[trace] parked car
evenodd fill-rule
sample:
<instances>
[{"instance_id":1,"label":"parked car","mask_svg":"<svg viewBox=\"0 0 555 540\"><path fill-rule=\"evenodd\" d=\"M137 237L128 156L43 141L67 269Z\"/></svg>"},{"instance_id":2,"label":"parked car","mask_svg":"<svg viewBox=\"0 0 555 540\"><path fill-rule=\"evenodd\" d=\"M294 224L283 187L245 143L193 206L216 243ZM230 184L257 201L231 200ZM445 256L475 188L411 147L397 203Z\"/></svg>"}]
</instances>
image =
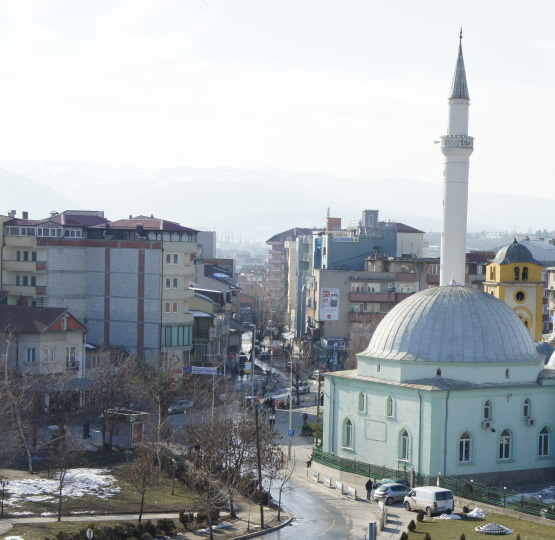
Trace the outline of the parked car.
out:
<instances>
[{"instance_id":1,"label":"parked car","mask_svg":"<svg viewBox=\"0 0 555 540\"><path fill-rule=\"evenodd\" d=\"M298 386L298 392L301 394L305 394L310 392L311 390L310 385L308 381L301 381Z\"/></svg>"},{"instance_id":2,"label":"parked car","mask_svg":"<svg viewBox=\"0 0 555 540\"><path fill-rule=\"evenodd\" d=\"M423 486L411 490L404 498L404 506L407 511L414 510L424 510L428 516L432 516L432 514L445 512L449 510L454 510L454 499L452 491L447 489L433 486Z\"/></svg>"},{"instance_id":3,"label":"parked car","mask_svg":"<svg viewBox=\"0 0 555 540\"><path fill-rule=\"evenodd\" d=\"M313 380L318 380L321 374L321 371L319 370L315 370L310 374L309 378Z\"/></svg>"},{"instance_id":4,"label":"parked car","mask_svg":"<svg viewBox=\"0 0 555 540\"><path fill-rule=\"evenodd\" d=\"M387 506L393 503L393 502L404 501L405 497L410 493L411 489L405 485L397 483L390 483L379 486L374 495L375 499L384 501Z\"/></svg>"},{"instance_id":5,"label":"parked car","mask_svg":"<svg viewBox=\"0 0 555 540\"><path fill-rule=\"evenodd\" d=\"M185 413L187 409L191 408L194 404L190 401L182 399L178 399L180 400L175 400L169 405L167 413L170 414Z\"/></svg>"},{"instance_id":6,"label":"parked car","mask_svg":"<svg viewBox=\"0 0 555 540\"><path fill-rule=\"evenodd\" d=\"M271 359L271 355L269 351L262 351L261 353L260 351L259 359L265 361L270 361Z\"/></svg>"}]
</instances>

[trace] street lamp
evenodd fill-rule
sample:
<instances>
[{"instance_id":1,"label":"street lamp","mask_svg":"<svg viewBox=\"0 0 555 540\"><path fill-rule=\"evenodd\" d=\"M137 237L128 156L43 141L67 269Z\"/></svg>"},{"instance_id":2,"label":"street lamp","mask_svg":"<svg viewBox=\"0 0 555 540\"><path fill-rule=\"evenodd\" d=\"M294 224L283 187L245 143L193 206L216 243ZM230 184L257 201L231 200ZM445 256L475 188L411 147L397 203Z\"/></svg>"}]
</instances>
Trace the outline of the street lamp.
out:
<instances>
[{"instance_id":1,"label":"street lamp","mask_svg":"<svg viewBox=\"0 0 555 540\"><path fill-rule=\"evenodd\" d=\"M292 391L293 387L293 366L292 361L291 354L286 348L279 347L279 349L288 354L289 357L290 371L289 406L289 427L288 434L289 432L288 449L288 460L292 459L291 458L292 438L291 431L292 433L292 409L293 395Z\"/></svg>"},{"instance_id":2,"label":"street lamp","mask_svg":"<svg viewBox=\"0 0 555 540\"><path fill-rule=\"evenodd\" d=\"M506 505L506 497L507 487L505 486L503 487L504 493L504 508Z\"/></svg>"}]
</instances>

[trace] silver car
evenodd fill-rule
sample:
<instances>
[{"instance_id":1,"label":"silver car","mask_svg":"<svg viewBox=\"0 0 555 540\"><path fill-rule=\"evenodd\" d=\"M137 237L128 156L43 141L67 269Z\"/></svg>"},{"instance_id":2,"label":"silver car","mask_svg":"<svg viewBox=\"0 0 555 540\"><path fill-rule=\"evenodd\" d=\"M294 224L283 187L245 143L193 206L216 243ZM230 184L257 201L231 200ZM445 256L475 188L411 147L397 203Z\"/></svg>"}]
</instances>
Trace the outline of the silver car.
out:
<instances>
[{"instance_id":1,"label":"silver car","mask_svg":"<svg viewBox=\"0 0 555 540\"><path fill-rule=\"evenodd\" d=\"M181 413L181 412L185 413L187 409L192 407L193 403L187 400L174 400L169 406L168 410L168 414L174 414Z\"/></svg>"},{"instance_id":2,"label":"silver car","mask_svg":"<svg viewBox=\"0 0 555 540\"><path fill-rule=\"evenodd\" d=\"M411 488L405 485L397 483L390 483L379 486L374 495L375 499L380 501L384 501L386 505L390 505L394 502L403 501L406 495L408 495L411 490Z\"/></svg>"}]
</instances>

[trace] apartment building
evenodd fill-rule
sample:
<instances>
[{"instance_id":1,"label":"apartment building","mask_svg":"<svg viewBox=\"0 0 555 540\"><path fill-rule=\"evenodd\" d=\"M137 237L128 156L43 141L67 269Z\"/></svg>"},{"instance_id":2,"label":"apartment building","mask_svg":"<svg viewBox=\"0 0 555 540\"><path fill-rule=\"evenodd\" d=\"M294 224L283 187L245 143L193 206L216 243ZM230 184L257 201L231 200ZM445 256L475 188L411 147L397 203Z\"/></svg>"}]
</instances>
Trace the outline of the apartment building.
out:
<instances>
[{"instance_id":1,"label":"apartment building","mask_svg":"<svg viewBox=\"0 0 555 540\"><path fill-rule=\"evenodd\" d=\"M161 354L179 364L188 363L192 344L193 315L189 311L188 303L193 294L189 287L197 250L197 231L167 220L144 216L109 222L101 212L67 211L42 220L30 220L27 215L9 220L4 224L5 244L2 263L4 269L2 289L8 292L8 304L31 305L68 308L74 316L88 328L88 340L96 345L124 347L139 358L154 362Z\"/></svg>"}]
</instances>

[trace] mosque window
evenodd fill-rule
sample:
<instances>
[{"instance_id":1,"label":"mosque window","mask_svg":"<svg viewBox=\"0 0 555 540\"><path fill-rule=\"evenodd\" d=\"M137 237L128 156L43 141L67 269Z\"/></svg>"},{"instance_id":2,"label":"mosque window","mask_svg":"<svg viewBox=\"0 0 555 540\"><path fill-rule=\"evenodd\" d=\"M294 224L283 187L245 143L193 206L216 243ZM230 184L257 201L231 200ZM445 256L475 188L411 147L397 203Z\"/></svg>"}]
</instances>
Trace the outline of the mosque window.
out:
<instances>
[{"instance_id":1,"label":"mosque window","mask_svg":"<svg viewBox=\"0 0 555 540\"><path fill-rule=\"evenodd\" d=\"M483 420L491 420L492 418L492 408L490 400L486 401L483 407Z\"/></svg>"},{"instance_id":2,"label":"mosque window","mask_svg":"<svg viewBox=\"0 0 555 540\"><path fill-rule=\"evenodd\" d=\"M362 392L361 391L358 395L358 411L360 412L364 412L365 410L365 394Z\"/></svg>"},{"instance_id":3,"label":"mosque window","mask_svg":"<svg viewBox=\"0 0 555 540\"><path fill-rule=\"evenodd\" d=\"M381 367L379 363L377 365L377 372L380 372Z\"/></svg>"},{"instance_id":4,"label":"mosque window","mask_svg":"<svg viewBox=\"0 0 555 540\"><path fill-rule=\"evenodd\" d=\"M507 368L505 372L505 376L506 378L510 378L510 369Z\"/></svg>"},{"instance_id":5,"label":"mosque window","mask_svg":"<svg viewBox=\"0 0 555 540\"><path fill-rule=\"evenodd\" d=\"M510 430L505 430L500 434L499 445L499 460L507 460L511 459L511 452L512 436Z\"/></svg>"},{"instance_id":6,"label":"mosque window","mask_svg":"<svg viewBox=\"0 0 555 540\"><path fill-rule=\"evenodd\" d=\"M470 463L472 459L472 437L468 432L464 432L459 441L459 463Z\"/></svg>"},{"instance_id":7,"label":"mosque window","mask_svg":"<svg viewBox=\"0 0 555 540\"><path fill-rule=\"evenodd\" d=\"M436 371L436 376L439 377L440 377L442 373L440 368L439 367Z\"/></svg>"},{"instance_id":8,"label":"mosque window","mask_svg":"<svg viewBox=\"0 0 555 540\"><path fill-rule=\"evenodd\" d=\"M408 432L404 429L400 432L399 449L399 460L409 460L410 438Z\"/></svg>"},{"instance_id":9,"label":"mosque window","mask_svg":"<svg viewBox=\"0 0 555 540\"><path fill-rule=\"evenodd\" d=\"M352 448L353 446L353 425L350 419L346 419L345 424L344 422L343 439L343 447L348 448Z\"/></svg>"},{"instance_id":10,"label":"mosque window","mask_svg":"<svg viewBox=\"0 0 555 540\"><path fill-rule=\"evenodd\" d=\"M538 450L538 457L545 457L549 456L550 436L550 432L547 427L543 427L539 434L538 445L539 443Z\"/></svg>"},{"instance_id":11,"label":"mosque window","mask_svg":"<svg viewBox=\"0 0 555 540\"><path fill-rule=\"evenodd\" d=\"M519 281L520 279L520 269L519 267L515 267L514 270L514 279L515 281Z\"/></svg>"},{"instance_id":12,"label":"mosque window","mask_svg":"<svg viewBox=\"0 0 555 540\"><path fill-rule=\"evenodd\" d=\"M523 406L523 417L525 418L529 418L531 415L531 404L530 399L526 398L524 401Z\"/></svg>"},{"instance_id":13,"label":"mosque window","mask_svg":"<svg viewBox=\"0 0 555 540\"><path fill-rule=\"evenodd\" d=\"M526 295L524 291L523 291L520 290L515 293L515 300L519 302L523 302L526 298Z\"/></svg>"},{"instance_id":14,"label":"mosque window","mask_svg":"<svg viewBox=\"0 0 555 540\"><path fill-rule=\"evenodd\" d=\"M527 281L528 279L528 267L523 267L522 272L522 281Z\"/></svg>"},{"instance_id":15,"label":"mosque window","mask_svg":"<svg viewBox=\"0 0 555 540\"><path fill-rule=\"evenodd\" d=\"M393 417L394 413L394 403L393 399L390 395L387 399L386 404L386 416L389 417Z\"/></svg>"}]
</instances>

